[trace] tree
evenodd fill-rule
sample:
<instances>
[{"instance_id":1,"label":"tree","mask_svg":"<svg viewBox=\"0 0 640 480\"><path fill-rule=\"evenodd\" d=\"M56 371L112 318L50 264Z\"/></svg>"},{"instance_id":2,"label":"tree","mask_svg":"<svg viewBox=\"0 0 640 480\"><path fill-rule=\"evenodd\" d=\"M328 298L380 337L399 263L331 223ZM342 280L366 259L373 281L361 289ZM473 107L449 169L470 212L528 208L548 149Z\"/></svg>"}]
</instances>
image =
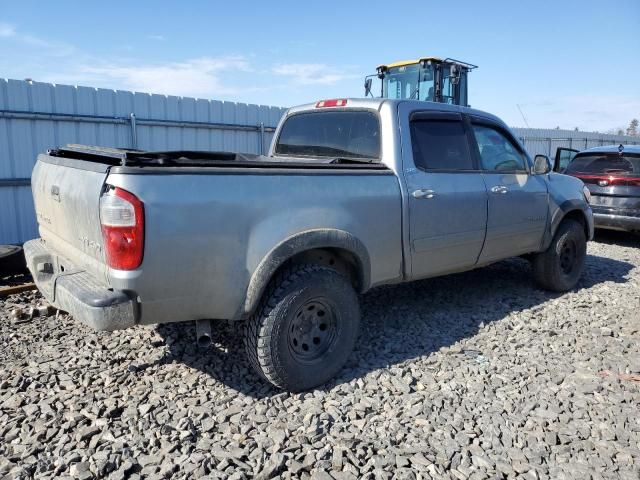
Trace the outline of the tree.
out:
<instances>
[{"instance_id":1,"label":"tree","mask_svg":"<svg viewBox=\"0 0 640 480\"><path fill-rule=\"evenodd\" d=\"M626 134L629 136L638 136L639 132L638 131L639 123L638 119L635 118L631 120L631 121L628 128L627 127Z\"/></svg>"},{"instance_id":2,"label":"tree","mask_svg":"<svg viewBox=\"0 0 640 480\"><path fill-rule=\"evenodd\" d=\"M620 136L624 135L624 130L621 128L619 128L616 133L619 137Z\"/></svg>"}]
</instances>

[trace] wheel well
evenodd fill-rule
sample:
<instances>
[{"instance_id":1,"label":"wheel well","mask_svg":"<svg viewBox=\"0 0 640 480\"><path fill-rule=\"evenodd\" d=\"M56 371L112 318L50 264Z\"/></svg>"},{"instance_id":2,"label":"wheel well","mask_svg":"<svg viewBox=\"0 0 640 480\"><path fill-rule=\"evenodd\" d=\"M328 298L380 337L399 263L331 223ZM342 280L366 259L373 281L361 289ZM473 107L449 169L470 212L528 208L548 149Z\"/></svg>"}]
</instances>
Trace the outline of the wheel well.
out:
<instances>
[{"instance_id":1,"label":"wheel well","mask_svg":"<svg viewBox=\"0 0 640 480\"><path fill-rule=\"evenodd\" d=\"M334 268L346 275L357 291L361 293L369 288L370 282L370 264L368 251L361 241L348 232L332 229L316 229L302 232L286 239L271 250L260 262L251 276L243 304L235 317L241 318L251 314L255 309L269 283L289 265L304 263L325 265Z\"/></svg>"},{"instance_id":2,"label":"wheel well","mask_svg":"<svg viewBox=\"0 0 640 480\"><path fill-rule=\"evenodd\" d=\"M589 240L589 231L588 224L585 217L584 213L580 210L572 210L567 213L562 219L561 223L568 219L576 221L581 224L585 233L585 237Z\"/></svg>"},{"instance_id":3,"label":"wheel well","mask_svg":"<svg viewBox=\"0 0 640 480\"><path fill-rule=\"evenodd\" d=\"M318 248L305 251L298 253L289 259L275 271L274 277L282 270L292 265L305 264L314 264L327 266L334 269L343 274L350 280L356 291L361 292L364 287L364 277L362 267L359 260L355 254L345 249L334 247L329 247L325 248Z\"/></svg>"}]
</instances>

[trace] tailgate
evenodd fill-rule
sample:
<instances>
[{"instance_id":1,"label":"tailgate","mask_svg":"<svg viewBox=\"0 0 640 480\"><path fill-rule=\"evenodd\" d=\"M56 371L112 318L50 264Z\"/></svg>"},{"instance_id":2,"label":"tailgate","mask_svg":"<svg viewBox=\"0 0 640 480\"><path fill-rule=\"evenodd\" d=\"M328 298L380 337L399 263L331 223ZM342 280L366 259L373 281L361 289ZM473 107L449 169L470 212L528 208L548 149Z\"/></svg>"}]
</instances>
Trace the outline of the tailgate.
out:
<instances>
[{"instance_id":1,"label":"tailgate","mask_svg":"<svg viewBox=\"0 0 640 480\"><path fill-rule=\"evenodd\" d=\"M36 213L40 235L47 243L50 249L60 256L60 261L65 270L87 270L95 275L97 279L105 279L107 270L104 259L103 244L99 215L99 200L110 165L67 158L60 158L47 155L39 155L32 174L32 188Z\"/></svg>"}]
</instances>

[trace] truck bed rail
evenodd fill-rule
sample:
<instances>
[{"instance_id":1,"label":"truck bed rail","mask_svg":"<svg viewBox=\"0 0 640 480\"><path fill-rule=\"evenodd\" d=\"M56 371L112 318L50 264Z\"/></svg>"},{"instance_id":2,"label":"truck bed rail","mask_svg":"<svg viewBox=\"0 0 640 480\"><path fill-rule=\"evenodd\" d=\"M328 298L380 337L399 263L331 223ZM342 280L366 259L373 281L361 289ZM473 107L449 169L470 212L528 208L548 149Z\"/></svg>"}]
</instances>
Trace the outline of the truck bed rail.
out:
<instances>
[{"instance_id":1,"label":"truck bed rail","mask_svg":"<svg viewBox=\"0 0 640 480\"><path fill-rule=\"evenodd\" d=\"M49 150L48 154L53 157L68 158L92 162L105 163L112 166L132 166L203 167L284 168L319 169L335 168L364 169L384 170L389 169L384 164L366 159L335 157L304 159L293 158L289 161L275 160L270 157L254 154L213 151L143 151L71 144L64 147Z\"/></svg>"}]
</instances>

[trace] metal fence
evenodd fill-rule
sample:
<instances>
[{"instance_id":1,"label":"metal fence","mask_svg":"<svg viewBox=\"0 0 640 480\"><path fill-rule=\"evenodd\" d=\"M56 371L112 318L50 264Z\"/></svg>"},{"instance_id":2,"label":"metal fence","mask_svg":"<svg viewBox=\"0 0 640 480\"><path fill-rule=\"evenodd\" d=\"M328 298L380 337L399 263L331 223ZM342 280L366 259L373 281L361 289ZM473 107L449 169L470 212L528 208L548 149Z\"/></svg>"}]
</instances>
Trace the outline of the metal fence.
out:
<instances>
[{"instance_id":1,"label":"metal fence","mask_svg":"<svg viewBox=\"0 0 640 480\"><path fill-rule=\"evenodd\" d=\"M593 147L613 144L616 145L622 144L627 145L631 144L640 145L640 138L626 136L568 130L531 129L513 128L513 130L532 157L538 154L543 154L548 156L553 159L557 148L564 147L580 150L588 149Z\"/></svg>"},{"instance_id":2,"label":"metal fence","mask_svg":"<svg viewBox=\"0 0 640 480\"><path fill-rule=\"evenodd\" d=\"M155 150L218 150L251 153L261 153L269 146L274 129L286 109L276 107L123 91L0 79L0 244L21 243L38 235L29 180L37 154L53 147L70 143Z\"/></svg>"},{"instance_id":3,"label":"metal fence","mask_svg":"<svg viewBox=\"0 0 640 480\"><path fill-rule=\"evenodd\" d=\"M19 243L38 236L29 179L37 154L53 147L71 143L152 150L204 150L261 153L267 149L276 126L284 112L284 108L200 99L12 80L0 79L0 244ZM540 153L553 157L556 147L563 146L582 149L598 145L614 143L640 143L638 138L559 130L513 129L532 155Z\"/></svg>"}]
</instances>

